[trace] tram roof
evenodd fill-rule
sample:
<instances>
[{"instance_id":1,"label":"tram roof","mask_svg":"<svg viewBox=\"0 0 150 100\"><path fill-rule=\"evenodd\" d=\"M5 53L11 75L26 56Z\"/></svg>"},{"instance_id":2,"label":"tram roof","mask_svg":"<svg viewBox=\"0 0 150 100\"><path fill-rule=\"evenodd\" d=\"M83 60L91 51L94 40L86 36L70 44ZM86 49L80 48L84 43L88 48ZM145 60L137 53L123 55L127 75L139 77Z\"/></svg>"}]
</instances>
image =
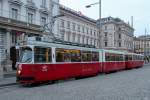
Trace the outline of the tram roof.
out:
<instances>
[{"instance_id":1,"label":"tram roof","mask_svg":"<svg viewBox=\"0 0 150 100\"><path fill-rule=\"evenodd\" d=\"M109 50L103 49L104 52L112 53L119 54L125 54L127 52L125 51L113 50Z\"/></svg>"},{"instance_id":2,"label":"tram roof","mask_svg":"<svg viewBox=\"0 0 150 100\"><path fill-rule=\"evenodd\" d=\"M35 41L31 40L33 41L28 41L27 44L29 46L35 46L48 47L54 47L59 48L72 49L76 49L83 50L92 51L90 50L95 51L103 51L101 49L93 48L82 47L69 45L61 44L49 42Z\"/></svg>"}]
</instances>

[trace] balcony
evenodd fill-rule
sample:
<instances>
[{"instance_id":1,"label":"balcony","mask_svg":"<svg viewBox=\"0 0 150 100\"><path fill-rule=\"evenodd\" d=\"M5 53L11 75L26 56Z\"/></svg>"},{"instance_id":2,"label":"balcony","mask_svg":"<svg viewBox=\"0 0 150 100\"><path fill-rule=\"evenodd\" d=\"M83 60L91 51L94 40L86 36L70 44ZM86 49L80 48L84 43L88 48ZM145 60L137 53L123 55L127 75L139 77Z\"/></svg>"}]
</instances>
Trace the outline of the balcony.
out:
<instances>
[{"instance_id":1,"label":"balcony","mask_svg":"<svg viewBox=\"0 0 150 100\"><path fill-rule=\"evenodd\" d=\"M39 21L35 20L35 23L36 24L34 24L27 23L27 20L25 19L27 19L25 15L21 15L19 14L17 15L17 19L15 19L11 18L10 13L10 12L3 9L0 9L0 27L2 28L6 28L14 30L18 30L27 32L32 33L41 33L41 26L38 24L37 25L36 23L41 23Z\"/></svg>"}]
</instances>

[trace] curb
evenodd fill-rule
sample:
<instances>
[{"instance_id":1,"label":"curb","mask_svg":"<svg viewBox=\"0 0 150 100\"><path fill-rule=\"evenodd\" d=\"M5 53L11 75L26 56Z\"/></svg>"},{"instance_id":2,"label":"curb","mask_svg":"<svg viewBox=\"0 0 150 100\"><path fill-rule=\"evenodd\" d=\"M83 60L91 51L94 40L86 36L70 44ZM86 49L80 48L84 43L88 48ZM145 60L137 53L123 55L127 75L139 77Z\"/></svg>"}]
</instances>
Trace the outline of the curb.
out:
<instances>
[{"instance_id":1,"label":"curb","mask_svg":"<svg viewBox=\"0 0 150 100\"><path fill-rule=\"evenodd\" d=\"M10 83L6 84L1 84L0 87L11 86L19 84L17 83Z\"/></svg>"}]
</instances>

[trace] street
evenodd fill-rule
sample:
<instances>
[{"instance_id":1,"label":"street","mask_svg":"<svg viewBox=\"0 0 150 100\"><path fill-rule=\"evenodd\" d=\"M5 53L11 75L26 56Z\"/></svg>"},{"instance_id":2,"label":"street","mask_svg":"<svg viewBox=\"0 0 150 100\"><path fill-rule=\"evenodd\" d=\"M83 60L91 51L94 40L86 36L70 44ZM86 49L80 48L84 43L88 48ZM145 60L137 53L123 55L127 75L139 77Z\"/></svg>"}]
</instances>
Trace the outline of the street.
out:
<instances>
[{"instance_id":1,"label":"street","mask_svg":"<svg viewBox=\"0 0 150 100\"><path fill-rule=\"evenodd\" d=\"M150 66L148 65L141 68L131 70L127 70L109 74L99 74L98 76L77 80L73 80L63 81L53 84L43 85L32 87L23 87L19 85L10 86L6 87L1 87L0 90L0 100L150 100Z\"/></svg>"}]
</instances>

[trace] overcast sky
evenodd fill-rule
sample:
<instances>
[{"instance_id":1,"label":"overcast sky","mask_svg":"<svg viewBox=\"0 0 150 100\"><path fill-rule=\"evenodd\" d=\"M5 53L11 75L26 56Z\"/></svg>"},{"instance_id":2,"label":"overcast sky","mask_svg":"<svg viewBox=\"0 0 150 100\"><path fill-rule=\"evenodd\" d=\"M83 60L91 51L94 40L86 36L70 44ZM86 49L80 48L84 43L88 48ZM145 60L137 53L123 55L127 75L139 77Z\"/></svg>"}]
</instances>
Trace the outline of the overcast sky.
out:
<instances>
[{"instance_id":1,"label":"overcast sky","mask_svg":"<svg viewBox=\"0 0 150 100\"><path fill-rule=\"evenodd\" d=\"M150 0L102 0L102 17L106 17L110 16L114 17L118 17L125 21L126 22L131 22L131 16L135 17L134 18L134 22L135 34L137 36L145 34L145 27L147 30L147 34L149 34L150 32L150 28L149 30L150 24ZM99 14L99 10L98 5L93 6L90 8L85 8L86 5L100 1L98 0L60 0L60 3L64 5L77 11L81 11L82 13L83 14L89 17L94 19L98 19Z\"/></svg>"}]
</instances>

